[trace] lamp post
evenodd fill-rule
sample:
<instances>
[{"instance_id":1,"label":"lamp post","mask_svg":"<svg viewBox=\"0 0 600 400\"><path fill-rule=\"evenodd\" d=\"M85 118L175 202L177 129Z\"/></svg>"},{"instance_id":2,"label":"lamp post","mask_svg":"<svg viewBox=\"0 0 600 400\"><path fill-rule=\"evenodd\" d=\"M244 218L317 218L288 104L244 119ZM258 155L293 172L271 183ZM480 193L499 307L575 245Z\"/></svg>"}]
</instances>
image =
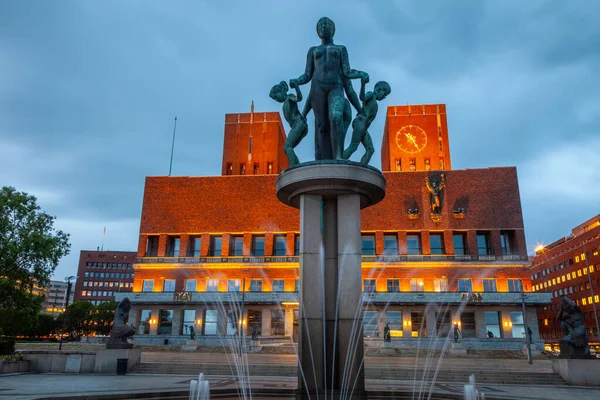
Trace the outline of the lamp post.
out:
<instances>
[{"instance_id":1,"label":"lamp post","mask_svg":"<svg viewBox=\"0 0 600 400\"><path fill-rule=\"evenodd\" d=\"M67 283L67 286L65 304L65 310L63 314L63 327L61 331L61 334L59 344L59 351L63 350L62 349L63 335L66 325L66 322L67 310L69 303L69 299L71 291L72 285L71 280L76 278L74 276L70 276L64 279Z\"/></svg>"},{"instance_id":2,"label":"lamp post","mask_svg":"<svg viewBox=\"0 0 600 400\"><path fill-rule=\"evenodd\" d=\"M239 344L240 357L244 356L243 355L243 343L244 331L243 333L244 325L244 317L245 295L245 278L243 278L242 289L242 299L241 312L240 333L240 346Z\"/></svg>"},{"instance_id":3,"label":"lamp post","mask_svg":"<svg viewBox=\"0 0 600 400\"><path fill-rule=\"evenodd\" d=\"M529 329L527 321L526 309L525 304L525 298L527 297L523 291L523 285L521 288L521 295L522 309L524 325L528 355L528 362L529 364L533 364L532 354L531 351L531 347L532 335L529 334Z\"/></svg>"}]
</instances>

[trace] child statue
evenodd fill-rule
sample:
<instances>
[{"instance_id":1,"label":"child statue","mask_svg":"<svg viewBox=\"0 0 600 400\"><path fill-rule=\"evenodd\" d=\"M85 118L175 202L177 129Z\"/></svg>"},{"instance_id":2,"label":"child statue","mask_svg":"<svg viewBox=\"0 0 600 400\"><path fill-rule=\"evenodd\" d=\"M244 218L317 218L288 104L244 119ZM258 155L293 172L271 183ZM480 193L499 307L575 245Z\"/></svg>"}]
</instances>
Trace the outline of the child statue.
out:
<instances>
[{"instance_id":1,"label":"child statue","mask_svg":"<svg viewBox=\"0 0 600 400\"><path fill-rule=\"evenodd\" d=\"M297 146L302 139L308 134L308 128L306 119L299 111L298 106L298 102L302 101L302 94L297 83L293 82L292 86L295 90L296 94L288 94L288 84L284 81L272 87L269 96L276 101L283 104L283 115L291 128L284 145L284 150L291 166L299 164L299 160L293 149Z\"/></svg>"},{"instance_id":2,"label":"child statue","mask_svg":"<svg viewBox=\"0 0 600 400\"><path fill-rule=\"evenodd\" d=\"M367 166L374 152L374 147L368 129L375 118L378 111L378 106L377 102L386 98L391 92L391 87L387 82L383 81L375 83L374 91L365 93L365 86L370 79L367 77L361 79L361 88L359 97L363 104L362 110L357 115L352 124L353 130L351 142L348 148L343 152L343 159L349 159L352 154L357 150L359 143L363 144L366 150L365 154L361 159L360 163Z\"/></svg>"}]
</instances>

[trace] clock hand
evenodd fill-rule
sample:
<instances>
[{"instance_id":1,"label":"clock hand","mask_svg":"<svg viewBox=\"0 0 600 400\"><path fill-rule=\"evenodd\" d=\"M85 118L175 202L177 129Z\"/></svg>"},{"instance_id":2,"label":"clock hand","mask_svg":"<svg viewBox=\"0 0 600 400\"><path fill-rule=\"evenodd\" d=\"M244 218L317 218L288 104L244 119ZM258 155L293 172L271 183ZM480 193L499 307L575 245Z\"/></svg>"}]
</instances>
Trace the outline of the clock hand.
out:
<instances>
[{"instance_id":1,"label":"clock hand","mask_svg":"<svg viewBox=\"0 0 600 400\"><path fill-rule=\"evenodd\" d=\"M418 150L419 148L417 144L414 136L410 134L409 139L414 145L417 149Z\"/></svg>"}]
</instances>

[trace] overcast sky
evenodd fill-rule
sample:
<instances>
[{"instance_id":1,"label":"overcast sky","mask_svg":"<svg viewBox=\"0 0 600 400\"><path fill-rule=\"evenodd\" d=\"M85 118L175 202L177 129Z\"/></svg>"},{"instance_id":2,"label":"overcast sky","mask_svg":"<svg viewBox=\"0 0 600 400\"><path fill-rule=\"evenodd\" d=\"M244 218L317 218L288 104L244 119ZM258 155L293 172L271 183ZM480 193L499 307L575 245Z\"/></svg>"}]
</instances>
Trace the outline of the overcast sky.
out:
<instances>
[{"instance_id":1,"label":"overcast sky","mask_svg":"<svg viewBox=\"0 0 600 400\"><path fill-rule=\"evenodd\" d=\"M302 74L308 48L319 43L315 30L316 20L327 15L337 23L335 41L349 48L351 67L369 72L372 81L388 80L393 92L382 105L447 103L452 166L456 169L517 165L529 251L570 233L571 228L600 212L600 156L600 1L522 1L315 1L44 1L4 0L0 2L0 183L35 195L44 210L57 217L56 226L71 234L72 250L56 270L56 280L76 273L79 250L100 247L104 225L108 226L104 249L136 250L145 176L168 174L173 118L178 116L173 175L220 175L224 113L248 112L253 99L257 111L278 111L280 106L267 96L273 84ZM384 112L370 128L377 150L372 162L379 167ZM312 140L305 140L297 150L302 161L313 155Z\"/></svg>"}]
</instances>

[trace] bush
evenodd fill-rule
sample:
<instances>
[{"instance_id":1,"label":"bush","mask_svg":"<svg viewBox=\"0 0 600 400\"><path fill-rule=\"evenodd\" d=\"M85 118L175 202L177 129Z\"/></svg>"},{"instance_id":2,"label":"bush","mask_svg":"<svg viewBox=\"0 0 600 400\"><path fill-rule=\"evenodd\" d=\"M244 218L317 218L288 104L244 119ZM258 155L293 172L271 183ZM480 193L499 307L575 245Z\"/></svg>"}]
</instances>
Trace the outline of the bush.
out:
<instances>
[{"instance_id":1,"label":"bush","mask_svg":"<svg viewBox=\"0 0 600 400\"><path fill-rule=\"evenodd\" d=\"M10 362L14 362L23 361L24 359L22 354L20 353L15 353L13 354L0 356L0 360Z\"/></svg>"},{"instance_id":2,"label":"bush","mask_svg":"<svg viewBox=\"0 0 600 400\"><path fill-rule=\"evenodd\" d=\"M15 341L11 339L0 339L0 355L5 355L14 353L15 349Z\"/></svg>"}]
</instances>

